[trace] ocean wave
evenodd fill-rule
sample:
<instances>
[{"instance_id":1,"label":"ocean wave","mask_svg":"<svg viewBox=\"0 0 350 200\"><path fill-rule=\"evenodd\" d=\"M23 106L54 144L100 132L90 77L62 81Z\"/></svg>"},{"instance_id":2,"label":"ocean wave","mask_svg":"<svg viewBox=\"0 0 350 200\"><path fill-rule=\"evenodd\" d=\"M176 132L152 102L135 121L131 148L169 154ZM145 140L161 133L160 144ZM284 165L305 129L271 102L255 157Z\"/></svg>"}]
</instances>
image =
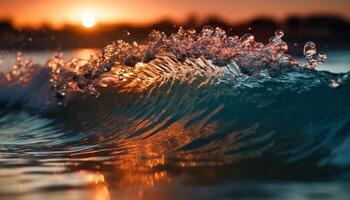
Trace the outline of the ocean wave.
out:
<instances>
[{"instance_id":1,"label":"ocean wave","mask_svg":"<svg viewBox=\"0 0 350 200\"><path fill-rule=\"evenodd\" d=\"M99 166L112 164L122 168L135 167L140 170L148 170L167 165L185 167L238 165L243 162L252 167L250 161L257 162L264 166L264 159L268 168L283 167L294 171L296 164L306 163L305 171L334 167L343 169L349 166L349 160L345 157L349 152L348 144L350 131L350 73L338 74L313 70L318 64L326 59L324 54L316 55L316 47L310 42L304 48L307 64L303 65L286 53L288 47L282 40L283 33L278 30L267 45L254 41L253 35L245 35L240 38L226 35L222 30L205 27L201 34L180 29L178 33L168 36L158 32L152 32L148 45L130 44L118 41L102 50L100 56L92 56L90 60L74 59L66 62L61 55L56 55L48 61L47 66L40 66L19 58L13 70L3 76L0 92L2 111L0 122L2 152L4 156L13 156L8 150L12 148L35 157L63 160L73 160L81 166L90 159L100 162ZM326 176L335 173L335 170L325 171ZM275 167L271 162L278 163Z\"/></svg>"}]
</instances>

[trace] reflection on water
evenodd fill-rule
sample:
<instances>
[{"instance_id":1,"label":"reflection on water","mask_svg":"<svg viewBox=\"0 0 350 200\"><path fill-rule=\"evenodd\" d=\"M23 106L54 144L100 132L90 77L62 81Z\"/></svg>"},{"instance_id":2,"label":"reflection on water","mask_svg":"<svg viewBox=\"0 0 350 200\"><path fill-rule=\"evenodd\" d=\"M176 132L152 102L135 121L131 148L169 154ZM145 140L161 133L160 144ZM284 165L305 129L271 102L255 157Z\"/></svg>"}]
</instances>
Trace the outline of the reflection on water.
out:
<instances>
[{"instance_id":1,"label":"reflection on water","mask_svg":"<svg viewBox=\"0 0 350 200\"><path fill-rule=\"evenodd\" d=\"M75 117L87 124L102 118L104 119L94 124L94 128L89 127L90 133L85 130L78 132L68 132L56 122L24 113L17 113L1 117L0 133L0 199L24 199L28 200L47 199L80 199L99 200L122 199L181 199L246 198L253 199L260 198L293 199L327 197L341 199L346 199L349 187L346 183L316 182L311 185L303 182L279 182L279 178L303 179L308 177L310 172L307 165L303 166L305 172L283 165L280 160L258 159L246 165L230 165L244 157L257 157L270 148L273 134L257 135L260 124L256 124L248 128L227 133L226 137L206 143L198 141L214 136L222 130L228 130L229 122L225 125L214 120L217 115L225 110L222 105L215 105L208 110L197 111L192 114L184 113L184 117L167 126L174 116L164 119L162 123L155 123L160 116L151 116L146 119L127 118L128 113L116 116L109 112L109 116L101 117L98 113L105 113L101 109L85 112ZM183 148L197 140L197 148ZM150 102L142 102L135 107L136 111ZM119 130L114 127L123 123L123 129ZM131 137L128 133L136 133L143 132ZM115 106L116 110L123 108L123 105ZM68 116L67 120L75 121ZM93 118L90 113L96 113ZM278 179L273 178L277 173ZM170 101L169 106L175 103ZM133 116L136 114L129 110ZM231 153L236 151L240 153Z\"/></svg>"},{"instance_id":2,"label":"reflection on water","mask_svg":"<svg viewBox=\"0 0 350 200\"><path fill-rule=\"evenodd\" d=\"M196 141L214 134L218 131L227 127L222 124L218 124L213 118L223 111L224 106L217 104L209 107L192 110L186 104L187 109L177 121L173 120L181 113L174 112L166 118L161 118L167 113L185 105L181 104L176 105L176 98L168 101L163 101L164 110L146 118L137 118L144 107L153 101L144 101L134 105L134 109L121 115L125 102L120 102L113 106L115 113L109 113L107 117L98 115L106 112L107 107L91 110L66 120L75 123L77 119L85 124L94 124L95 128L83 125L88 130L82 130L78 133L65 131L54 121L26 114L22 112L14 114L4 115L1 119L0 134L1 140L0 195L21 199L44 199L48 196L54 199L92 199L96 200L119 199L167 199L185 197L193 192L181 192L187 187L194 187L199 180L203 185L222 180L214 167L230 163L240 157L226 154L241 147L248 147L256 143L251 140L239 141L245 137L249 137L257 129L257 125L250 128L228 133L226 138L191 150L180 149ZM255 148L256 153L266 149L266 144ZM198 97L191 97L193 102L203 100ZM201 198L202 192L198 191L195 195ZM123 124L122 130L115 127L119 124ZM256 137L256 141L263 141L263 138ZM159 96L158 100L165 97ZM192 87L197 88L195 83ZM265 139L270 136L266 134Z\"/></svg>"},{"instance_id":3,"label":"reflection on water","mask_svg":"<svg viewBox=\"0 0 350 200\"><path fill-rule=\"evenodd\" d=\"M237 92L229 81L223 79L224 72L223 68L212 66L200 59L182 64L181 74L176 60L159 59L147 64L137 64L132 74L126 72L122 78L115 76L102 77L101 86L112 85L118 88L101 89L101 96L97 98L75 98L65 107L55 111L53 115L33 113L3 106L0 115L0 199L24 199L28 200L47 199L84 199L99 200L122 199L228 199L236 198L255 199L347 199L350 185L336 175L348 175L334 166L322 166L319 161L326 155L325 151L336 149L339 137L343 142L348 135L349 119L348 82L344 83L341 90L332 90L327 83L308 88L296 81L287 83L288 89L283 88L286 80L282 79L275 82L262 83L256 87L249 86ZM66 57L87 57L95 50L79 50L65 53ZM49 55L39 54L46 59ZM300 77L304 81L309 77ZM111 74L119 74L112 70Z\"/></svg>"}]
</instances>

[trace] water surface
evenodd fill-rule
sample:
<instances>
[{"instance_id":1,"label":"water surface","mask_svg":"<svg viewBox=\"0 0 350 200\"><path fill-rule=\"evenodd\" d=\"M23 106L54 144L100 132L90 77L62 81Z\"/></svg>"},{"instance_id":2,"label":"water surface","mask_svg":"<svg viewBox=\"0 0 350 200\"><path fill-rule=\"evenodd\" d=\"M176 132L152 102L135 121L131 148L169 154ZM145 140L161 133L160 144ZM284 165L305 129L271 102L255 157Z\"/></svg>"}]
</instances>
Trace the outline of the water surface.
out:
<instances>
[{"instance_id":1,"label":"water surface","mask_svg":"<svg viewBox=\"0 0 350 200\"><path fill-rule=\"evenodd\" d=\"M350 194L349 172L350 134L350 82L348 78L350 51L327 52L329 60L317 67L317 70L335 72L335 74L313 71L291 72L281 76L254 79L236 74L234 65L218 66L203 58L192 58L182 62L172 55L161 55L149 63L137 64L134 71L117 76L107 75L100 80L102 86L113 83L114 87L99 88L98 98L87 95L75 96L58 108L45 107L41 77L37 76L38 82L33 81L25 88L1 86L0 137L0 199L24 199L28 200L47 199L92 199L96 200L121 199L347 199ZM52 52L23 52L23 54L44 65ZM78 57L87 59L94 50L77 50L63 53L67 59ZM15 53L4 53L0 56L2 71L8 71L10 64L15 58ZM340 87L332 88L331 80L339 81Z\"/></svg>"}]
</instances>

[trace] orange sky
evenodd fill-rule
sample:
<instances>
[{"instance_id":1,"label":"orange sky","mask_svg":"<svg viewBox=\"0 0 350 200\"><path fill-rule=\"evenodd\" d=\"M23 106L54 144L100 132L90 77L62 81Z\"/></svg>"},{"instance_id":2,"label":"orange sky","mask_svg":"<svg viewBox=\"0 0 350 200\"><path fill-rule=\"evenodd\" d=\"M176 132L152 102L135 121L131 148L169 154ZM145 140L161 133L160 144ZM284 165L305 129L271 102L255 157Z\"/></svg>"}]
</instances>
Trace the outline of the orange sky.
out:
<instances>
[{"instance_id":1,"label":"orange sky","mask_svg":"<svg viewBox=\"0 0 350 200\"><path fill-rule=\"evenodd\" d=\"M245 20L260 15L282 18L291 14L306 15L314 13L323 13L338 14L346 17L350 20L350 0L142 0L75 0L0 0L0 18L12 19L18 26L36 25L47 23L59 26L65 23L80 23L83 13L86 12L94 13L98 22L103 23L115 23L122 22L145 23L150 22L164 17L168 17L177 20L184 20L189 14L194 14L200 17L211 15L218 15L234 22Z\"/></svg>"}]
</instances>

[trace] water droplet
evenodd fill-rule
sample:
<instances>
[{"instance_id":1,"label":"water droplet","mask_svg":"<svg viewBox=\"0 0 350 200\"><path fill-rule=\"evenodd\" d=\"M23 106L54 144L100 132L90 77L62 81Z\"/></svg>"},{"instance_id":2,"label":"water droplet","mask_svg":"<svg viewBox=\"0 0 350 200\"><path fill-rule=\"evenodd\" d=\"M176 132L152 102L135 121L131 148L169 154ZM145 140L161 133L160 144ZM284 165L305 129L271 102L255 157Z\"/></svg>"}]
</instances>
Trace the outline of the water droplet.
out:
<instances>
[{"instance_id":1,"label":"water droplet","mask_svg":"<svg viewBox=\"0 0 350 200\"><path fill-rule=\"evenodd\" d=\"M317 53L316 46L314 42L308 41L310 42L306 42L304 46L304 55L307 57L311 57Z\"/></svg>"},{"instance_id":2,"label":"water droplet","mask_svg":"<svg viewBox=\"0 0 350 200\"><path fill-rule=\"evenodd\" d=\"M120 81L124 79L124 76L121 72L118 76L118 77Z\"/></svg>"},{"instance_id":3,"label":"water droplet","mask_svg":"<svg viewBox=\"0 0 350 200\"><path fill-rule=\"evenodd\" d=\"M336 80L333 80L332 78L330 85L330 87L335 88L336 88L340 87L340 83Z\"/></svg>"},{"instance_id":4,"label":"water droplet","mask_svg":"<svg viewBox=\"0 0 350 200\"><path fill-rule=\"evenodd\" d=\"M102 71L104 72L108 72L112 69L111 68L107 66L103 66L105 67L102 67Z\"/></svg>"},{"instance_id":5,"label":"water droplet","mask_svg":"<svg viewBox=\"0 0 350 200\"><path fill-rule=\"evenodd\" d=\"M207 25L205 26L204 26L201 32L203 36L211 36L214 32L214 28L212 26L208 25Z\"/></svg>"},{"instance_id":6,"label":"water droplet","mask_svg":"<svg viewBox=\"0 0 350 200\"><path fill-rule=\"evenodd\" d=\"M64 92L56 92L56 98L60 99L64 99L66 95L66 93Z\"/></svg>"},{"instance_id":7,"label":"water droplet","mask_svg":"<svg viewBox=\"0 0 350 200\"><path fill-rule=\"evenodd\" d=\"M318 56L317 61L320 63L326 62L324 61L327 59L327 55L325 53L321 52L318 54Z\"/></svg>"},{"instance_id":8,"label":"water droplet","mask_svg":"<svg viewBox=\"0 0 350 200\"><path fill-rule=\"evenodd\" d=\"M275 32L275 36L281 38L284 36L284 32L282 30L278 30L276 31Z\"/></svg>"}]
</instances>

